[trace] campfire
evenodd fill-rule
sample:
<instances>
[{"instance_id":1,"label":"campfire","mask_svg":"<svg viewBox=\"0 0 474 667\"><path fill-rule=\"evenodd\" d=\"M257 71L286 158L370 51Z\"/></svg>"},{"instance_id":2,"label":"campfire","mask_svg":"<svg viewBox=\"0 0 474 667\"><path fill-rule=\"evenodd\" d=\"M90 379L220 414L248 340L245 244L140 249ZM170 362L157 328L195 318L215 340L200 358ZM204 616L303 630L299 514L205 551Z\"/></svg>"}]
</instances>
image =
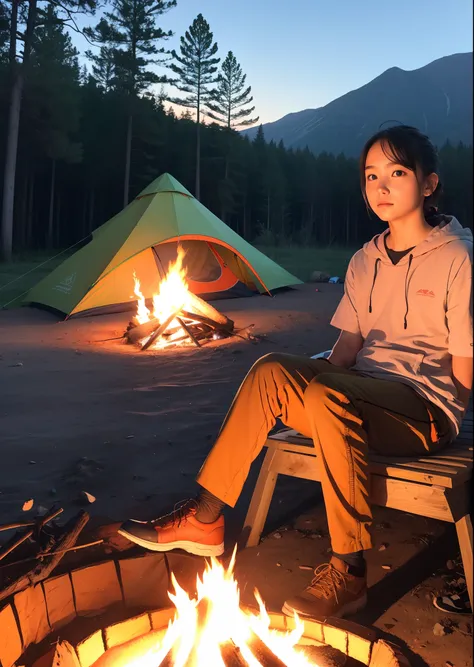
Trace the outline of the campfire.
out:
<instances>
[{"instance_id":1,"label":"campfire","mask_svg":"<svg viewBox=\"0 0 474 667\"><path fill-rule=\"evenodd\" d=\"M134 296L137 300L137 310L124 335L128 343L138 344L143 351L151 348L160 349L175 345L193 345L200 347L203 341L231 336L234 332L234 322L189 290L183 263L185 252L182 247L178 245L178 253L176 261L170 265L168 273L159 284L157 293L153 297L151 310L147 305L146 300L142 292L139 278L134 273Z\"/></svg>"},{"instance_id":2,"label":"campfire","mask_svg":"<svg viewBox=\"0 0 474 667\"><path fill-rule=\"evenodd\" d=\"M90 517L83 510L63 527L51 523L63 510L58 508L37 519L0 526L0 530L23 528L0 551L0 559L8 560L13 551L30 537L37 557L23 558L16 562L21 568L6 577L0 590L0 666L7 667L22 665L30 667L342 667L349 664L370 667L410 667L398 647L376 636L371 630L335 619L300 619L267 610L259 595L255 592L257 604L253 609L241 606L239 589L233 574L235 550L227 570L213 558L202 570L203 561L187 561L185 568L176 554L147 554L97 562L58 574L52 572L66 553L72 550L99 546L105 539L77 545L76 541ZM169 573L178 571L181 584ZM44 534L45 524L49 525L48 534ZM140 615L129 615L130 610Z\"/></svg>"},{"instance_id":3,"label":"campfire","mask_svg":"<svg viewBox=\"0 0 474 667\"><path fill-rule=\"evenodd\" d=\"M233 575L235 551L227 571L215 558L207 565L202 577L197 577L197 595L193 599L179 585L176 579L172 574L174 593L168 594L176 608L175 618L162 630L156 631L108 651L95 663L94 667L283 667L316 667L320 664L311 658L311 653L321 649L318 642L308 645L299 644L305 631L304 623L295 615L293 630L285 632L271 628L271 621L260 595L255 590L255 595L259 608L259 613L242 609L239 604L240 598L238 585Z\"/></svg>"}]
</instances>

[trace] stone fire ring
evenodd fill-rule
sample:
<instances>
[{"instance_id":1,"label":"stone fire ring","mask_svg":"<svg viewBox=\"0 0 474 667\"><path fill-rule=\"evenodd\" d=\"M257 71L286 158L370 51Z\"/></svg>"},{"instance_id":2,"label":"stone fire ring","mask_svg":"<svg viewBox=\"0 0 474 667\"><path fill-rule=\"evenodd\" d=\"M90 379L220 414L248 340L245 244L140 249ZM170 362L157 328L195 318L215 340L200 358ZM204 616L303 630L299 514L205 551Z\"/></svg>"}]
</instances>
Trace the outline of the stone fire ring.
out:
<instances>
[{"instance_id":1,"label":"stone fire ring","mask_svg":"<svg viewBox=\"0 0 474 667\"><path fill-rule=\"evenodd\" d=\"M51 577L16 594L0 606L0 667L54 667L90 667L108 650L152 631L164 628L174 615L167 592L170 588L168 559L162 554L147 554L143 556L108 561ZM305 638L334 647L367 667L409 667L409 663L396 646L377 637L373 631L348 621L330 618L325 622L305 621ZM179 583L194 591L188 569L187 582L183 581L183 559L172 559L172 568ZM269 613L272 627L283 630L292 630L293 620L280 614ZM195 582L197 571L195 566L192 577Z\"/></svg>"}]
</instances>

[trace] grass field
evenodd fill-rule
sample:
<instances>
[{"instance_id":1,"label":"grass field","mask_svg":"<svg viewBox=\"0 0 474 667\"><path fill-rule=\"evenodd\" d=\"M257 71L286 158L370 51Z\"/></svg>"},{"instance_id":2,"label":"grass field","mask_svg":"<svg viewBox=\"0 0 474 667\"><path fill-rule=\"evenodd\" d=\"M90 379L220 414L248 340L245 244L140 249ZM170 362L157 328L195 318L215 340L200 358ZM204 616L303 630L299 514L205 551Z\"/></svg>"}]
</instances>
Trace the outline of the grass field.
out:
<instances>
[{"instance_id":1,"label":"grass field","mask_svg":"<svg viewBox=\"0 0 474 667\"><path fill-rule=\"evenodd\" d=\"M314 270L318 270L334 276L344 277L349 260L355 249L334 247L328 248L288 246L284 247L276 246L262 246L258 249L303 281L307 281ZM21 304L21 297L32 287L57 266L67 257L65 253L53 259L49 259L54 253L50 255L43 252L39 252L20 256L10 263L0 263L0 307L14 307Z\"/></svg>"},{"instance_id":2,"label":"grass field","mask_svg":"<svg viewBox=\"0 0 474 667\"><path fill-rule=\"evenodd\" d=\"M21 296L61 263L68 255L63 254L56 258L48 261L51 256L44 253L38 252L15 258L11 263L0 263L0 306L14 307L21 304ZM14 302L10 304L11 300L15 300Z\"/></svg>"},{"instance_id":3,"label":"grass field","mask_svg":"<svg viewBox=\"0 0 474 667\"><path fill-rule=\"evenodd\" d=\"M318 270L333 276L344 277L349 261L356 250L355 248L349 248L333 246L329 248L293 246L257 246L259 250L265 254L297 277L304 281L308 281L313 271Z\"/></svg>"}]
</instances>

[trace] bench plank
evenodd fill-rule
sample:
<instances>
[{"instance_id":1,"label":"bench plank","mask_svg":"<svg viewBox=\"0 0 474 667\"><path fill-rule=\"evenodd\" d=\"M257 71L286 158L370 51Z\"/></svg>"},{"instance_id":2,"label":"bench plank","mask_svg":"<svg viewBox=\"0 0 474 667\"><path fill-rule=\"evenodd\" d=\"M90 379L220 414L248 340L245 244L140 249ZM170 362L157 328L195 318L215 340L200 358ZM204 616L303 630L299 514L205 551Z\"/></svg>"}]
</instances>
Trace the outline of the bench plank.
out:
<instances>
[{"instance_id":1,"label":"bench plank","mask_svg":"<svg viewBox=\"0 0 474 667\"><path fill-rule=\"evenodd\" d=\"M369 469L372 474L376 474L419 482L423 484L433 484L447 488L452 488L463 483L471 478L473 463L473 448L469 439L465 444L456 440L452 445L431 456L415 457L392 457L371 452L369 458ZM265 445L270 448L287 451L299 455L304 454L305 458L316 459L317 455L311 439L304 436L291 429L286 429L268 437Z\"/></svg>"},{"instance_id":2,"label":"bench plank","mask_svg":"<svg viewBox=\"0 0 474 667\"><path fill-rule=\"evenodd\" d=\"M428 470L422 466L410 468L401 468L387 464L378 464L371 461L369 468L371 475L371 479L376 475L386 478L401 479L427 485L434 485L450 489L461 484L461 475L454 473L442 473L433 469ZM274 468L281 474L317 481L321 481L316 456L289 451L285 449L277 449L277 455L274 459ZM467 468L463 477L466 482L471 476L471 471ZM453 484L454 477L459 484Z\"/></svg>"}]
</instances>

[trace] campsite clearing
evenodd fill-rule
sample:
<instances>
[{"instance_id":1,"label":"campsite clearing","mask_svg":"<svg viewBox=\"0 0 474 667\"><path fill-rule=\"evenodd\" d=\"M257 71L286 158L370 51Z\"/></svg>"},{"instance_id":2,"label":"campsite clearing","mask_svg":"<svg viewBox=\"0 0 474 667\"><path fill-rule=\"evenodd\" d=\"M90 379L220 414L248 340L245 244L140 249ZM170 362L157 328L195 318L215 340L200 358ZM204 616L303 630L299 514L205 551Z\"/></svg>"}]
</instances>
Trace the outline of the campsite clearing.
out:
<instances>
[{"instance_id":1,"label":"campsite clearing","mask_svg":"<svg viewBox=\"0 0 474 667\"><path fill-rule=\"evenodd\" d=\"M5 384L0 415L3 463L0 467L0 523L26 517L22 509L25 500L34 499L34 507L49 507L56 499L71 514L76 513L85 491L97 499L89 508L95 522L111 522L130 517L151 518L195 491L194 478L215 437L232 398L249 367L259 357L272 351L311 355L332 345L338 333L328 323L342 294L343 285L308 284L272 297L263 296L219 301L215 305L239 326L254 324L253 331L267 337L256 345L237 339L215 341L201 349L193 348L143 353L116 340L101 341L122 335L131 313L72 319L63 322L49 313L31 308L0 311L0 371ZM433 636L433 626L447 617L431 605L430 590L443 584L441 579L420 581L422 589L400 589L401 568L413 554L413 539L423 550L423 563L436 556L438 549L426 549L422 537L435 539L446 527L437 521L377 509L376 525L390 527L377 530L377 540L389 545L381 554L376 549L372 555L374 580L386 579L389 591L376 590L375 611L388 602L383 614L362 622L374 624L389 636L403 640L432 667L444 667L447 659L458 667L469 665L471 637L467 636L473 617L454 618L460 628L441 638ZM297 525L304 531L313 531L316 539L306 539L302 533L279 530L280 539L269 538L260 546L242 553L242 567L249 573L243 585L245 598L255 582L276 606L289 591L296 592L311 578L311 572L301 568L324 562L328 546L320 493L311 482L285 478L278 483L268 522L268 529L279 527L289 514L296 515L301 501L317 506L314 512L308 509ZM235 511L228 516L229 538L234 538L246 512L258 469L256 464ZM456 541L448 540L448 558L455 559ZM381 567L389 561L392 570Z\"/></svg>"}]
</instances>

